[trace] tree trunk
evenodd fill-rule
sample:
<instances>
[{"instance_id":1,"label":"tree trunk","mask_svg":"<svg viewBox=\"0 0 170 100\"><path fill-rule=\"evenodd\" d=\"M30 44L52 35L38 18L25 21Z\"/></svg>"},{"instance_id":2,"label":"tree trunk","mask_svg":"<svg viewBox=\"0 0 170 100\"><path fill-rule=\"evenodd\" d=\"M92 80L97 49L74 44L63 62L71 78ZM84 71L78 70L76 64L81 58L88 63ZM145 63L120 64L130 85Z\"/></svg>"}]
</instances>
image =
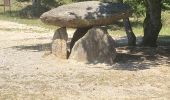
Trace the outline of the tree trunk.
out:
<instances>
[{"instance_id":1,"label":"tree trunk","mask_svg":"<svg viewBox=\"0 0 170 100\"><path fill-rule=\"evenodd\" d=\"M40 10L41 4L41 0L32 0L33 13L34 16L36 17L40 15Z\"/></svg>"},{"instance_id":2,"label":"tree trunk","mask_svg":"<svg viewBox=\"0 0 170 100\"><path fill-rule=\"evenodd\" d=\"M146 4L146 17L144 21L144 35L142 45L145 46L155 47L157 46L157 42L156 44L158 37L158 35L162 27L161 18L161 1L163 0L145 0Z\"/></svg>"}]
</instances>

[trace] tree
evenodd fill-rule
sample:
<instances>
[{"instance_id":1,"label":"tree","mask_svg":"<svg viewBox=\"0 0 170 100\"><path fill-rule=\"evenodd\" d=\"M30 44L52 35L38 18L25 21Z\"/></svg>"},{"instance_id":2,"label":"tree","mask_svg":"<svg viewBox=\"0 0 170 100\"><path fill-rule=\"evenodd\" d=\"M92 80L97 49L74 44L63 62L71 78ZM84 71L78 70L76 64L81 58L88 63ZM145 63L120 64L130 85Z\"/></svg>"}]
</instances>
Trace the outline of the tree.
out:
<instances>
[{"instance_id":1,"label":"tree","mask_svg":"<svg viewBox=\"0 0 170 100\"><path fill-rule=\"evenodd\" d=\"M157 45L157 41L159 33L162 27L161 18L161 4L162 6L161 1L163 0L145 0L146 6L146 17L144 21L144 35L142 45L145 46L156 47Z\"/></svg>"},{"instance_id":2,"label":"tree","mask_svg":"<svg viewBox=\"0 0 170 100\"><path fill-rule=\"evenodd\" d=\"M162 4L165 10L166 9L170 6L166 6L169 5L170 5L170 1L168 0L125 0L125 4L126 3L130 4L133 9L135 13L135 16L139 17L139 16L143 15L144 12L146 12L146 15L143 26L144 30L144 34L142 44L144 46L156 47L157 45L157 41L159 33L162 27L161 18L161 14ZM143 9L145 6L146 10Z\"/></svg>"},{"instance_id":3,"label":"tree","mask_svg":"<svg viewBox=\"0 0 170 100\"><path fill-rule=\"evenodd\" d=\"M17 0L19 2L30 2L31 1L32 3L32 5L29 5L20 10L19 14L20 14L21 17L32 18L39 18L40 15L45 12L49 10L54 7L58 6L61 2L60 1L62 0L58 0L56 3L56 0Z\"/></svg>"},{"instance_id":4,"label":"tree","mask_svg":"<svg viewBox=\"0 0 170 100\"><path fill-rule=\"evenodd\" d=\"M135 10L136 15L142 15L143 11L143 4L145 4L146 10L146 16L145 18L143 28L144 26L144 35L142 43L144 47L145 46L156 47L157 45L157 41L159 33L162 27L161 18L161 11L162 1L167 4L169 4L169 1L167 0L125 0L127 4L128 3L131 4L133 9L136 10L136 12ZM134 35L130 25L129 19L124 19L124 23L126 28L126 32L128 37L129 43L127 44L131 45L134 45L135 43L135 35ZM121 2L123 2L123 0L118 0ZM134 9L135 8L137 9ZM138 9L139 8L141 9Z\"/></svg>"}]
</instances>

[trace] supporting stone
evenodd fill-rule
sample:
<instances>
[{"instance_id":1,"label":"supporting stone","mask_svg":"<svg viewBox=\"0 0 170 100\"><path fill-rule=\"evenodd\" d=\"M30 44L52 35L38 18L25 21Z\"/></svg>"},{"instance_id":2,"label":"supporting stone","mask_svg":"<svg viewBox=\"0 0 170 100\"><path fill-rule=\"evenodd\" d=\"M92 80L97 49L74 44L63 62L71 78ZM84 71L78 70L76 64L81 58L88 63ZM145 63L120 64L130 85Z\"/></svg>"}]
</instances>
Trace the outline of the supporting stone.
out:
<instances>
[{"instance_id":1,"label":"supporting stone","mask_svg":"<svg viewBox=\"0 0 170 100\"><path fill-rule=\"evenodd\" d=\"M85 35L90 28L91 27L86 27L82 28L77 28L77 29L74 34L70 44L70 51L71 51L76 41L77 41Z\"/></svg>"},{"instance_id":2,"label":"supporting stone","mask_svg":"<svg viewBox=\"0 0 170 100\"><path fill-rule=\"evenodd\" d=\"M127 35L128 41L128 45L131 46L136 46L136 38L135 34L134 34L130 23L129 18L125 18L127 19L123 19L125 30Z\"/></svg>"},{"instance_id":3,"label":"supporting stone","mask_svg":"<svg viewBox=\"0 0 170 100\"><path fill-rule=\"evenodd\" d=\"M86 63L102 63L113 64L113 61L116 57L116 53L114 41L111 36L109 36L108 32L107 34L107 30L100 27L97 27L90 29L82 38L77 41L73 47L72 51L70 55L69 59L74 59L74 60Z\"/></svg>"},{"instance_id":4,"label":"supporting stone","mask_svg":"<svg viewBox=\"0 0 170 100\"><path fill-rule=\"evenodd\" d=\"M62 28L57 29L53 37L52 46L52 54L53 54L59 58L66 59L67 59L67 45L68 35L66 31L66 28L64 27Z\"/></svg>"}]
</instances>

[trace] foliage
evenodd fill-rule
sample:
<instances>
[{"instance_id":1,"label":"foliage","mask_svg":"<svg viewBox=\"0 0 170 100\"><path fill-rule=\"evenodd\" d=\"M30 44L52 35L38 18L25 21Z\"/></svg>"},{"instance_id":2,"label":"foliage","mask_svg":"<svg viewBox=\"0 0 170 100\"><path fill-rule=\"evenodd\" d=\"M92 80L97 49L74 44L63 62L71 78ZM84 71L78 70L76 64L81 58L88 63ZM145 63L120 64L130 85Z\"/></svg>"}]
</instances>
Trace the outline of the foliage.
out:
<instances>
[{"instance_id":1,"label":"foliage","mask_svg":"<svg viewBox=\"0 0 170 100\"><path fill-rule=\"evenodd\" d=\"M145 14L145 10L144 1L142 0L126 0L123 2L131 6L132 9L134 13L134 16L138 17L137 18L144 15Z\"/></svg>"},{"instance_id":2,"label":"foliage","mask_svg":"<svg viewBox=\"0 0 170 100\"><path fill-rule=\"evenodd\" d=\"M108 2L123 1L125 1L123 2L131 6L132 9L134 13L134 16L137 17L137 18L145 15L145 5L144 0L101 0L99 1ZM163 0L162 2L163 6L162 4L163 11L164 10L170 9L170 0ZM75 2L86 1L90 1L88 0L72 0Z\"/></svg>"},{"instance_id":3,"label":"foliage","mask_svg":"<svg viewBox=\"0 0 170 100\"><path fill-rule=\"evenodd\" d=\"M27 18L34 18L38 17L43 13L49 10L49 9L43 6L39 6L41 7L38 9L35 8L37 7L30 5L27 6L19 11L19 13L20 17Z\"/></svg>"},{"instance_id":4,"label":"foliage","mask_svg":"<svg viewBox=\"0 0 170 100\"><path fill-rule=\"evenodd\" d=\"M163 7L162 5L163 10L170 10L170 0L163 0Z\"/></svg>"}]
</instances>

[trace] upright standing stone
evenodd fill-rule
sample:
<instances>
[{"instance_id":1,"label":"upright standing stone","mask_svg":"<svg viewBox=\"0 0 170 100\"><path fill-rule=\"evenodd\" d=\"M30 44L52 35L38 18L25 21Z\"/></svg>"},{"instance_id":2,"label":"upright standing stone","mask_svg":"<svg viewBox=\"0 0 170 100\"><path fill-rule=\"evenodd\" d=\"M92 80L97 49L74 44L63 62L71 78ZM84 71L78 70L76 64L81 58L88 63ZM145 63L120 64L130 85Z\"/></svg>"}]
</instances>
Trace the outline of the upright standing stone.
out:
<instances>
[{"instance_id":1,"label":"upright standing stone","mask_svg":"<svg viewBox=\"0 0 170 100\"><path fill-rule=\"evenodd\" d=\"M60 28L58 29L57 29L53 37L52 46L52 54L53 54L59 58L66 59L67 59L67 45L68 35L66 31L66 28Z\"/></svg>"},{"instance_id":2,"label":"upright standing stone","mask_svg":"<svg viewBox=\"0 0 170 100\"><path fill-rule=\"evenodd\" d=\"M70 51L71 51L73 47L76 42L77 41L84 36L91 27L85 27L83 28L76 28L78 29L74 32L73 37L70 44Z\"/></svg>"},{"instance_id":3,"label":"upright standing stone","mask_svg":"<svg viewBox=\"0 0 170 100\"><path fill-rule=\"evenodd\" d=\"M110 37L106 30L107 29L99 28L101 27L97 27L89 30L82 38L77 41L73 47L71 54L69 58L72 59L82 62L89 63L103 63L112 64L116 56L116 52L115 48L114 41L111 36Z\"/></svg>"}]
</instances>

